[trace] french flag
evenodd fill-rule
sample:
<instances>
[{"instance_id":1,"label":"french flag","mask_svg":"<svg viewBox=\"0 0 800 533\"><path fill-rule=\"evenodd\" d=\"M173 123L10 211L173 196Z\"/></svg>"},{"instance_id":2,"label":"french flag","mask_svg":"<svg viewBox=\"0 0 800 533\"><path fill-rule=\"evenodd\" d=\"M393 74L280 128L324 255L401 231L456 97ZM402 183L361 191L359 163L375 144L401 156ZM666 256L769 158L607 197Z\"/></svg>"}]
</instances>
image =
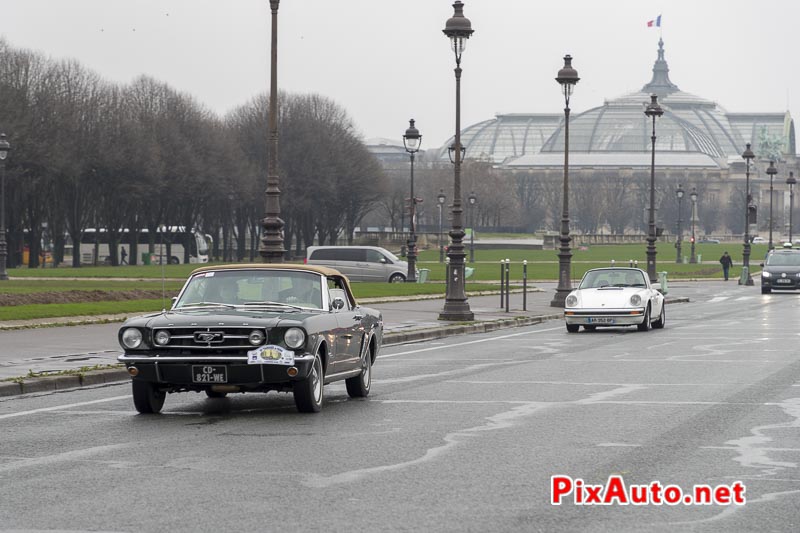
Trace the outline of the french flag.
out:
<instances>
[{"instance_id":1,"label":"french flag","mask_svg":"<svg viewBox=\"0 0 800 533\"><path fill-rule=\"evenodd\" d=\"M655 19L651 20L647 22L647 27L660 27L661 25L661 15L660 15Z\"/></svg>"}]
</instances>

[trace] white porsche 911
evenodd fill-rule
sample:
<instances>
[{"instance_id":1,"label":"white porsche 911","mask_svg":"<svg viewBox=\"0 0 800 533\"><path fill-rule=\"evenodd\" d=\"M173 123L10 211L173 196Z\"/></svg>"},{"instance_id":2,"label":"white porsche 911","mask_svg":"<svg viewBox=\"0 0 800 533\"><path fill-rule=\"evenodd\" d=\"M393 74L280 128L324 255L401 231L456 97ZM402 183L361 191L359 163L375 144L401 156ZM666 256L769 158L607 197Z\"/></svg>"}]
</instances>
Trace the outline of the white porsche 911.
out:
<instances>
[{"instance_id":1,"label":"white porsche 911","mask_svg":"<svg viewBox=\"0 0 800 533\"><path fill-rule=\"evenodd\" d=\"M663 328L665 324L664 296L659 290L660 284L651 284L645 271L637 268L610 267L593 269L585 273L578 287L567 296L565 303L566 330L574 334L582 325L585 330L592 331L599 327L637 326L640 331L646 331L652 328Z\"/></svg>"}]
</instances>

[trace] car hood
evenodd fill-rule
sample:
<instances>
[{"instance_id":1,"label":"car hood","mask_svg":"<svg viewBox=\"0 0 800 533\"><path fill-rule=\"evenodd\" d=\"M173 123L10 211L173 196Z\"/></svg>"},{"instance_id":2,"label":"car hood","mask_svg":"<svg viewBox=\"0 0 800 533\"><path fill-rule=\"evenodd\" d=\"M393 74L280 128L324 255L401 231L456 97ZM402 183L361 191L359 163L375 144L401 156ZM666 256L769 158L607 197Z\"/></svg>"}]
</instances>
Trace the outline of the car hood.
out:
<instances>
[{"instance_id":1,"label":"car hood","mask_svg":"<svg viewBox=\"0 0 800 533\"><path fill-rule=\"evenodd\" d=\"M603 288L581 289L574 291L579 300L576 308L616 308L633 307L630 303L630 299L632 295L637 294L641 296L643 303L649 296L649 291L645 289L628 287L623 288L613 287L605 287Z\"/></svg>"},{"instance_id":2,"label":"car hood","mask_svg":"<svg viewBox=\"0 0 800 533\"><path fill-rule=\"evenodd\" d=\"M199 310L169 311L130 318L124 323L122 327L143 327L152 328L190 326L206 327L217 326L255 326L269 328L275 327L279 325L284 326L301 325L306 318L319 313L299 311L291 313L259 310L244 310L239 308L229 310L211 309Z\"/></svg>"}]
</instances>

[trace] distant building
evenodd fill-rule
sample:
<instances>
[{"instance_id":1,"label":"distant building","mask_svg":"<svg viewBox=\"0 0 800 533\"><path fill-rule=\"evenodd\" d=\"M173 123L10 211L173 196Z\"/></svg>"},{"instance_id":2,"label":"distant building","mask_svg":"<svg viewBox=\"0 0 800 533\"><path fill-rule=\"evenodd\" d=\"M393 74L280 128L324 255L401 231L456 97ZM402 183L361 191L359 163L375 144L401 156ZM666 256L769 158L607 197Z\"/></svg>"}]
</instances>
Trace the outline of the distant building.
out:
<instances>
[{"instance_id":1,"label":"distant building","mask_svg":"<svg viewBox=\"0 0 800 533\"><path fill-rule=\"evenodd\" d=\"M765 171L771 158L775 160L779 170L774 183L774 230L783 230L788 220L789 189L785 182L790 170L800 177L797 159L794 121L788 112L730 113L713 101L684 92L670 80L663 40L659 39L651 80L638 91L605 101L603 105L570 116L569 162L571 182L596 184L596 188L625 187L627 194L642 194L645 187L649 188L652 122L643 112L652 94L656 94L665 114L656 120L656 155L655 159L657 200L661 216L672 223L659 222L673 232L677 209L674 191L680 183L686 191L683 206L684 231L687 227L690 189L696 186L703 208L699 213L699 220L706 218L711 221L710 211L715 210L715 223L721 232L742 232L745 218L744 199L745 163L741 156L748 142L757 157L750 165L751 194L759 209L759 225L766 225L769 200L769 181ZM462 130L461 139L466 149L465 159L489 161L499 170L504 170L537 182L559 182L563 179L564 159L564 114L559 113L501 113L494 118L474 124ZM405 154L401 144L374 145L368 146L388 166L395 160L400 168ZM449 164L448 149L454 139L450 138L439 148L429 150L426 160ZM626 209L642 209L641 201L628 198ZM606 204L605 211L614 210Z\"/></svg>"}]
</instances>

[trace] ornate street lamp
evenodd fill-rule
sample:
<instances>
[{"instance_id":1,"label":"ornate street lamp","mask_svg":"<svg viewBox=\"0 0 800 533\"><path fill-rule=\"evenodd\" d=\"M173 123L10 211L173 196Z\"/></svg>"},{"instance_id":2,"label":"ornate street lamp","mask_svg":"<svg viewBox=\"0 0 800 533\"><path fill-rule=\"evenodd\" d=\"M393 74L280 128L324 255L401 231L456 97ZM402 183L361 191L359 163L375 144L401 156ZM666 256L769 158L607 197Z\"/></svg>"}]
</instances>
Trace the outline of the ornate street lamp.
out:
<instances>
[{"instance_id":1,"label":"ornate street lamp","mask_svg":"<svg viewBox=\"0 0 800 533\"><path fill-rule=\"evenodd\" d=\"M451 47L455 55L456 103L454 154L454 183L452 211L452 227L450 233L451 241L447 254L450 261L446 271L447 281L445 305L439 316L439 320L460 321L470 321L475 319L467 301L464 279L465 273L463 238L465 234L462 224L461 189L460 172L462 151L460 131L460 101L461 57L469 38L473 32L470 21L463 15L463 2L456 0L453 5L454 13L447 21L443 33L451 40Z\"/></svg>"},{"instance_id":2,"label":"ornate street lamp","mask_svg":"<svg viewBox=\"0 0 800 533\"><path fill-rule=\"evenodd\" d=\"M12 148L6 139L6 135L2 132L0 135L0 281L4 281L9 279L6 269L7 259L7 249L5 225L5 163L8 153Z\"/></svg>"},{"instance_id":3,"label":"ornate street lamp","mask_svg":"<svg viewBox=\"0 0 800 533\"><path fill-rule=\"evenodd\" d=\"M690 263L694 264L697 263L697 259L695 247L696 238L695 233L695 226L697 218L697 193L696 188L693 187L690 196L692 204L691 225L691 250Z\"/></svg>"},{"instance_id":4,"label":"ornate street lamp","mask_svg":"<svg viewBox=\"0 0 800 533\"><path fill-rule=\"evenodd\" d=\"M676 193L678 201L678 210L677 233L677 239L676 243L677 255L676 263L680 264L683 262L682 253L682 225L682 200L685 192L680 183L677 188Z\"/></svg>"},{"instance_id":5,"label":"ornate street lamp","mask_svg":"<svg viewBox=\"0 0 800 533\"><path fill-rule=\"evenodd\" d=\"M789 176L786 181L790 188L790 199L789 222L789 243L793 245L793 240L792 236L793 226L792 218L793 210L793 187L797 182L793 175L793 172L789 171Z\"/></svg>"},{"instance_id":6,"label":"ornate street lamp","mask_svg":"<svg viewBox=\"0 0 800 533\"><path fill-rule=\"evenodd\" d=\"M441 189L437 197L437 205L439 213L439 230L438 234L439 252L439 262L444 264L444 255L443 232L443 209L446 198L444 194L443 189Z\"/></svg>"},{"instance_id":7,"label":"ornate street lamp","mask_svg":"<svg viewBox=\"0 0 800 533\"><path fill-rule=\"evenodd\" d=\"M661 116L665 113L658 103L656 94L652 94L650 103L644 111L645 115L652 118L652 134L651 138L652 142L651 169L649 211L648 220L649 228L647 242L648 242L646 254L647 256L647 268L648 276L651 282L656 282L656 247L655 200L655 160L656 138L655 130L656 118ZM691 246L694 247L694 241Z\"/></svg>"},{"instance_id":8,"label":"ornate street lamp","mask_svg":"<svg viewBox=\"0 0 800 533\"><path fill-rule=\"evenodd\" d=\"M259 252L264 262L271 263L283 263L285 253L283 234L284 221L280 217L280 194L277 157L278 147L278 119L277 50L277 17L280 0L270 0L271 14L271 77L269 103L269 140L265 216L262 220L263 235Z\"/></svg>"},{"instance_id":9,"label":"ornate street lamp","mask_svg":"<svg viewBox=\"0 0 800 533\"><path fill-rule=\"evenodd\" d=\"M475 231L474 222L474 212L477 200L474 192L472 192L468 198L470 213L470 257L469 262L474 264L474 235Z\"/></svg>"},{"instance_id":10,"label":"ornate street lamp","mask_svg":"<svg viewBox=\"0 0 800 533\"><path fill-rule=\"evenodd\" d=\"M777 172L774 161L770 161L770 164L766 171L769 176L770 180L770 198L769 221L769 237L768 250L774 250L773 239L773 179Z\"/></svg>"},{"instance_id":11,"label":"ornate street lamp","mask_svg":"<svg viewBox=\"0 0 800 533\"><path fill-rule=\"evenodd\" d=\"M569 190L568 179L569 157L569 118L570 114L569 101L575 86L579 80L578 74L571 64L572 59L571 55L565 55L563 68L559 70L556 80L560 85L565 99L564 154L564 165L562 211L559 256L559 282L554 298L549 305L553 307L565 307L565 300L571 289L570 273L571 267L571 256L569 226L569 213L568 194Z\"/></svg>"},{"instance_id":12,"label":"ornate street lamp","mask_svg":"<svg viewBox=\"0 0 800 533\"><path fill-rule=\"evenodd\" d=\"M755 155L751 149L751 144L747 142L746 148L742 155L746 162L746 190L745 213L745 226L744 235L743 258L743 267L746 267L747 273L747 278L744 285L752 286L754 283L750 273L749 263L751 248L749 229L750 225L750 210L751 198L749 185L750 165L751 160L755 159Z\"/></svg>"},{"instance_id":13,"label":"ornate street lamp","mask_svg":"<svg viewBox=\"0 0 800 533\"><path fill-rule=\"evenodd\" d=\"M414 191L414 161L416 152L419 150L422 136L415 126L415 120L410 118L408 128L403 136L403 140L405 149L410 155L410 197L409 201L410 219L410 234L407 242L408 252L407 250L408 269L406 278L406 282L416 283L416 275L416 261L417 255L416 246L415 223L415 211L416 199Z\"/></svg>"},{"instance_id":14,"label":"ornate street lamp","mask_svg":"<svg viewBox=\"0 0 800 533\"><path fill-rule=\"evenodd\" d=\"M454 154L455 150L455 142L448 147L448 155L451 162L451 163L455 163L455 158ZM463 161L465 157L466 147L467 146L461 145L460 149L461 155L461 161Z\"/></svg>"}]
</instances>

